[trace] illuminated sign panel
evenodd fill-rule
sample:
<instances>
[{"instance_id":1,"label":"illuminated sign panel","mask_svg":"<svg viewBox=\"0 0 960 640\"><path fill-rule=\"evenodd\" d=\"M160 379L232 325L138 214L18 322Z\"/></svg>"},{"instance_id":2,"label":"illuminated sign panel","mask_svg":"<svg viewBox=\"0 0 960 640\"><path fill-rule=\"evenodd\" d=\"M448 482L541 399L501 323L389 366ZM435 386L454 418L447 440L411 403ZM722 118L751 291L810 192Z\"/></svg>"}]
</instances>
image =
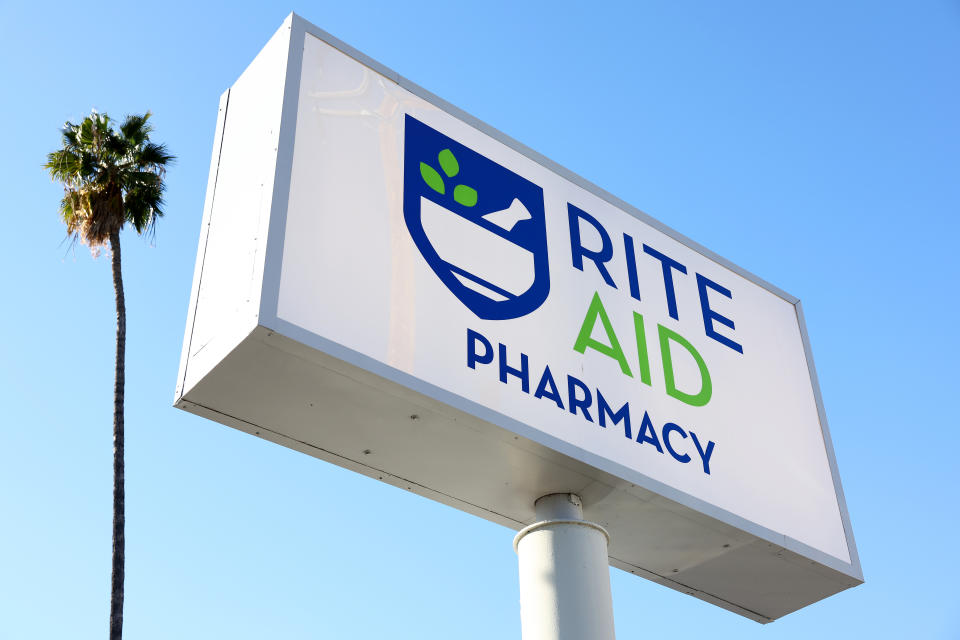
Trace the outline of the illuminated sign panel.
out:
<instances>
[{"instance_id":1,"label":"illuminated sign panel","mask_svg":"<svg viewBox=\"0 0 960 640\"><path fill-rule=\"evenodd\" d=\"M438 99L293 15L223 99L177 405L517 529L533 521L533 499L550 492L573 491L584 497L585 516L610 529L612 564L764 622L862 581L797 300L751 275Z\"/></svg>"}]
</instances>

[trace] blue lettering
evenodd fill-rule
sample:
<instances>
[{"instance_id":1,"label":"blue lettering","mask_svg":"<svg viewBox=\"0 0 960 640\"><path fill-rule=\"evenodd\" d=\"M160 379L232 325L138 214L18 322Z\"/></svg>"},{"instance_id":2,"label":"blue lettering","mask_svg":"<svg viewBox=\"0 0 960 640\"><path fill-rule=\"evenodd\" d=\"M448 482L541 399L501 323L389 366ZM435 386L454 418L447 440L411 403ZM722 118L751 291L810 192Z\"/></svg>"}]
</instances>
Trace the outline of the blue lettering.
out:
<instances>
[{"instance_id":1,"label":"blue lettering","mask_svg":"<svg viewBox=\"0 0 960 640\"><path fill-rule=\"evenodd\" d=\"M659 260L661 263L668 308L668 313L673 319L678 320L678 315L672 269L675 269L686 275L687 271L685 266L650 247L644 243L643 248L644 252Z\"/></svg>"},{"instance_id":2,"label":"blue lettering","mask_svg":"<svg viewBox=\"0 0 960 640\"><path fill-rule=\"evenodd\" d=\"M647 412L644 413L636 442L643 444L645 442L651 444L662 454L663 452L659 439L653 426L653 424Z\"/></svg>"},{"instance_id":3,"label":"blue lettering","mask_svg":"<svg viewBox=\"0 0 960 640\"><path fill-rule=\"evenodd\" d=\"M626 233L623 235L626 263L627 261L628 277L631 298L632 297L638 301L642 301L639 290L639 282L637 270L635 249L633 238Z\"/></svg>"},{"instance_id":4,"label":"blue lettering","mask_svg":"<svg viewBox=\"0 0 960 640\"><path fill-rule=\"evenodd\" d=\"M702 447L696 435L692 430L689 433L701 458L705 474L710 474L709 462L713 452L715 445L714 441L709 441L705 451Z\"/></svg>"},{"instance_id":5,"label":"blue lettering","mask_svg":"<svg viewBox=\"0 0 960 640\"><path fill-rule=\"evenodd\" d=\"M731 291L698 273L696 275L705 332L707 336L742 354L744 350L740 344L716 332L713 326L713 320L734 330L735 326L733 321L721 315L710 308L707 291L707 287L727 297L732 299Z\"/></svg>"},{"instance_id":6,"label":"blue lettering","mask_svg":"<svg viewBox=\"0 0 960 640\"><path fill-rule=\"evenodd\" d=\"M546 366L534 394L535 398L541 398L545 397L555 402L560 409L564 409L560 395L550 370L549 366Z\"/></svg>"},{"instance_id":7,"label":"blue lettering","mask_svg":"<svg viewBox=\"0 0 960 640\"><path fill-rule=\"evenodd\" d=\"M576 415L579 408L588 422L594 422L588 410L592 403L592 399L590 391L584 383L575 377L568 375L568 409L570 413ZM576 392L577 388L581 390L583 394L583 398L578 398Z\"/></svg>"},{"instance_id":8,"label":"blue lettering","mask_svg":"<svg viewBox=\"0 0 960 640\"><path fill-rule=\"evenodd\" d=\"M625 436L631 439L631 428L629 408L629 403L627 402L615 413L611 411L611 408L602 394L597 388L597 405L599 424L602 427L606 427L606 417L609 416L612 425L616 425L623 420Z\"/></svg>"},{"instance_id":9,"label":"blue lettering","mask_svg":"<svg viewBox=\"0 0 960 640\"><path fill-rule=\"evenodd\" d=\"M670 433L675 432L679 433L682 438L686 439L688 434L679 426L673 423L666 423L663 428L662 433L665 446L674 459L682 463L686 463L690 462L691 458L688 454L679 455L673 447L670 440Z\"/></svg>"},{"instance_id":10,"label":"blue lettering","mask_svg":"<svg viewBox=\"0 0 960 640\"><path fill-rule=\"evenodd\" d=\"M613 246L609 235L600 223L592 216L568 202L568 218L570 234L572 264L577 269L583 271L583 258L585 257L594 263L607 285L617 288L604 263L611 261L613 254ZM601 249L597 251L587 249L581 244L580 225L580 220L585 220L597 231L601 239Z\"/></svg>"},{"instance_id":11,"label":"blue lettering","mask_svg":"<svg viewBox=\"0 0 960 640\"><path fill-rule=\"evenodd\" d=\"M601 428L621 426L625 437L633 441L632 419L629 402L625 402L618 408L611 404L599 389L589 387L582 380L567 374L566 407L556 380L549 366L544 366L533 395L537 399L549 399L560 409L575 416L579 414L588 422L598 424ZM669 453L672 458L683 464L693 461L691 456L676 449L673 434L679 434L680 439L691 439L701 462L703 472L710 476L712 458L717 444L709 440L702 441L694 431L686 431L676 423L666 422L658 433L648 412L644 410L635 439L635 443L651 445L659 454ZM508 347L502 343L497 343L497 351L493 347L491 341L479 332L467 328L467 367L476 370L478 365L489 365L498 356L499 381L507 385L510 377L518 378L523 392L530 394L530 362L527 354L519 352L519 367L511 367L507 361ZM596 422L591 412L594 406L597 416Z\"/></svg>"},{"instance_id":12,"label":"blue lettering","mask_svg":"<svg viewBox=\"0 0 960 640\"><path fill-rule=\"evenodd\" d=\"M507 375L512 375L520 379L523 392L529 394L529 363L527 354L521 353L521 366L520 370L507 366L506 346L501 343L499 345L499 378L501 382L507 384Z\"/></svg>"},{"instance_id":13,"label":"blue lettering","mask_svg":"<svg viewBox=\"0 0 960 640\"><path fill-rule=\"evenodd\" d=\"M481 334L469 328L467 330L467 364L469 368L475 369L477 364L488 364L492 362L493 356L492 344ZM484 353L480 354L475 350L478 343L484 345Z\"/></svg>"}]
</instances>

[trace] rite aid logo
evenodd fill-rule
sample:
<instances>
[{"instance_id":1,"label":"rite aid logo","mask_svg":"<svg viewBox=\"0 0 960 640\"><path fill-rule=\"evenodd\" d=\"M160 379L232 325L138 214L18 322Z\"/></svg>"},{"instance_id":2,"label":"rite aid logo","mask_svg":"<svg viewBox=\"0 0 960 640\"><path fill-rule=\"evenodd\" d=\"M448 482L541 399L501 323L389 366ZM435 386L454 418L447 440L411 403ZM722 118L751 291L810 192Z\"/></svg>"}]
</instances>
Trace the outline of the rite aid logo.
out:
<instances>
[{"instance_id":1,"label":"rite aid logo","mask_svg":"<svg viewBox=\"0 0 960 640\"><path fill-rule=\"evenodd\" d=\"M465 306L482 319L501 320L521 317L538 308L545 301L550 289L543 193L541 188L410 116L405 115L404 216L409 233L428 264L443 283Z\"/></svg>"}]
</instances>

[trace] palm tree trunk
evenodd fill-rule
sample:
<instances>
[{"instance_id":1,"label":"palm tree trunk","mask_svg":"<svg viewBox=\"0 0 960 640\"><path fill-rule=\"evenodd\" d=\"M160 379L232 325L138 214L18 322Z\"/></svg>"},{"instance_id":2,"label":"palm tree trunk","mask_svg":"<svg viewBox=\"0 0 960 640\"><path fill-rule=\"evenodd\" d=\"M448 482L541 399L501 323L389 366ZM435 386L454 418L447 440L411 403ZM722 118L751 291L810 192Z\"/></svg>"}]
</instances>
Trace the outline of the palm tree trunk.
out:
<instances>
[{"instance_id":1,"label":"palm tree trunk","mask_svg":"<svg viewBox=\"0 0 960 640\"><path fill-rule=\"evenodd\" d=\"M109 640L122 640L124 585L125 541L124 440L124 402L125 368L126 314L121 269L121 258L119 232L115 230L110 235L110 243L112 258L112 271L115 293L117 320L114 397L114 452L113 529L111 591Z\"/></svg>"}]
</instances>

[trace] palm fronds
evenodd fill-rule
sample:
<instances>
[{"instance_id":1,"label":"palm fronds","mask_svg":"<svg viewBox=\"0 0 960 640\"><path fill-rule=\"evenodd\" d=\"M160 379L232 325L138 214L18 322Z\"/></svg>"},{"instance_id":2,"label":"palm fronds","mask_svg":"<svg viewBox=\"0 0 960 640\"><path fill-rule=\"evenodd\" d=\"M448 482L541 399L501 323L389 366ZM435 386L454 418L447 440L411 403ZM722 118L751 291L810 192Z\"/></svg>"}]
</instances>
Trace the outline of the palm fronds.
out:
<instances>
[{"instance_id":1,"label":"palm fronds","mask_svg":"<svg viewBox=\"0 0 960 640\"><path fill-rule=\"evenodd\" d=\"M162 215L165 169L175 159L163 145L151 142L150 112L127 116L118 128L114 128L112 118L95 110L78 124L67 121L61 130L62 148L48 154L45 166L54 180L63 184L65 194L60 205L60 214L70 236L88 245L95 253L109 242L110 235L129 222L138 233L152 233L156 222Z\"/></svg>"}]
</instances>

